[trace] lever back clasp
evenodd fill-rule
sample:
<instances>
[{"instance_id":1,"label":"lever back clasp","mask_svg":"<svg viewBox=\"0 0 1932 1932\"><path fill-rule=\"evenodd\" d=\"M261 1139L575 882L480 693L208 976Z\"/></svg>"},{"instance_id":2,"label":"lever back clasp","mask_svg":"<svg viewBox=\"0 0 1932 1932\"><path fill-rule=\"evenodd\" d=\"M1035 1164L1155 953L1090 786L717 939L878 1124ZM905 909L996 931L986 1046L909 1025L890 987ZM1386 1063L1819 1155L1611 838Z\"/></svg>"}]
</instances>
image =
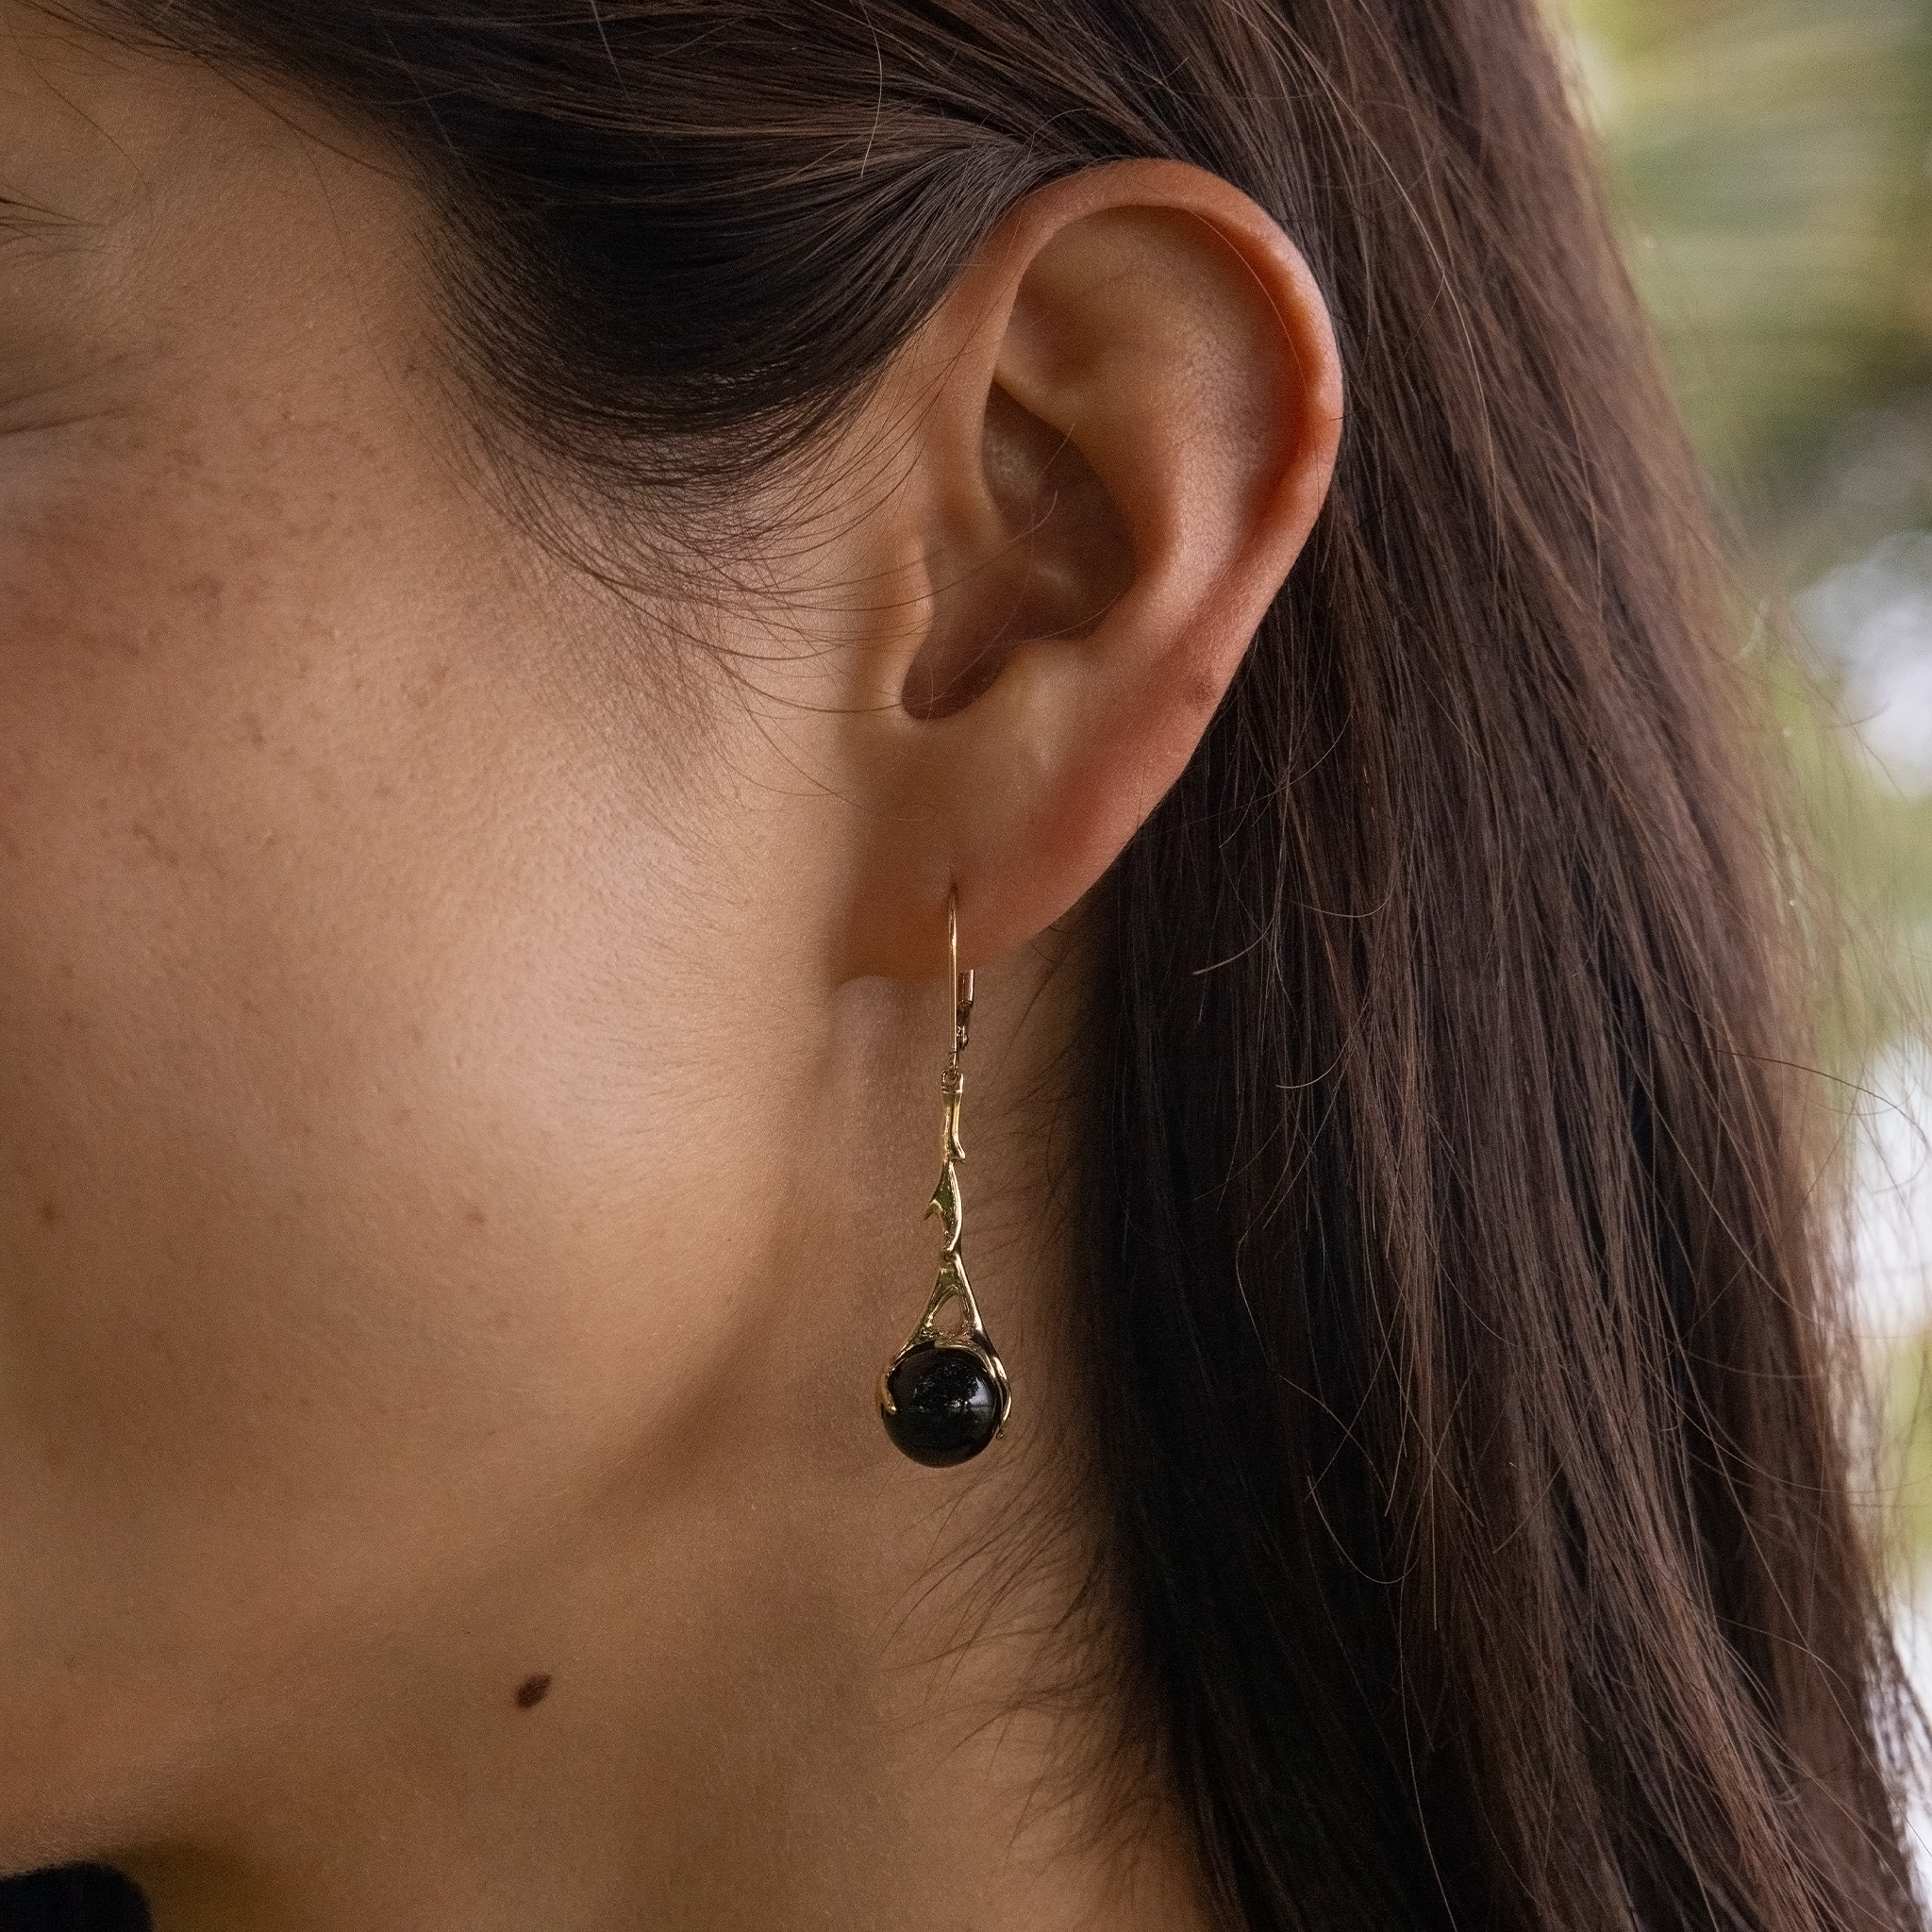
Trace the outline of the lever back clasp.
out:
<instances>
[{"instance_id":1,"label":"lever back clasp","mask_svg":"<svg viewBox=\"0 0 1932 1932\"><path fill-rule=\"evenodd\" d=\"M948 933L950 975L954 1003L954 1037L949 1061L951 1067L957 1069L961 1056L968 1043L971 1015L974 1002L974 974L970 969L962 975L959 971L958 960L957 890L949 891L948 911Z\"/></svg>"},{"instance_id":2,"label":"lever back clasp","mask_svg":"<svg viewBox=\"0 0 1932 1932\"><path fill-rule=\"evenodd\" d=\"M940 1192L950 1191L957 1197L957 1179L952 1173L952 1164L966 1158L960 1136L960 1114L964 1085L960 1058L968 1043L974 994L974 975L970 970L962 976L958 969L957 892L948 893L948 937L950 977L953 1002L952 1041L949 1057L941 1074L943 1173ZM956 1224L948 1245L957 1249Z\"/></svg>"}]
</instances>

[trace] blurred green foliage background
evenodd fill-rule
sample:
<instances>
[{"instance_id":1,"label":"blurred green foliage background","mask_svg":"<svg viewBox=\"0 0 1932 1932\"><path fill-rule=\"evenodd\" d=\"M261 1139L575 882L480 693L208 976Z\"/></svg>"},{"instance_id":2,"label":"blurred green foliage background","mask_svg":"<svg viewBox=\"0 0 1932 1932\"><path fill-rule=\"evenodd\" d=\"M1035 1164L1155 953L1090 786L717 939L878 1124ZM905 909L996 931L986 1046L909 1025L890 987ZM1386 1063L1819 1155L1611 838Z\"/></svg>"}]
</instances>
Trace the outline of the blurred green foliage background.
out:
<instances>
[{"instance_id":1,"label":"blurred green foliage background","mask_svg":"<svg viewBox=\"0 0 1932 1932\"><path fill-rule=\"evenodd\" d=\"M1763 591L1790 597L1901 532L1932 531L1932 0L1559 0L1574 46L1580 85L1603 138L1633 270L1657 325L1693 438L1765 572ZM1886 966L1920 985L1932 904L1932 771L1886 776L1855 756L1809 758L1798 749L1815 782L1818 824L1859 924L1877 922L1891 948ZM1856 752L1857 693L1846 693L1828 653L1803 668L1821 682L1828 704L1806 718ZM1861 780L1838 794L1835 773Z\"/></svg>"},{"instance_id":2,"label":"blurred green foliage background","mask_svg":"<svg viewBox=\"0 0 1932 1932\"><path fill-rule=\"evenodd\" d=\"M1902 1585L1932 1620L1932 1074L1924 1017L1932 1008L1932 0L1550 0L1574 51L1578 89L1601 135L1633 271L1656 322L1695 441L1745 541L1740 607L1790 741L1818 845L1845 906L1853 965L1845 1010L1826 1016L1857 1191L1850 1245L1876 1381L1888 1399L1895 1481L1890 1518Z\"/></svg>"}]
</instances>

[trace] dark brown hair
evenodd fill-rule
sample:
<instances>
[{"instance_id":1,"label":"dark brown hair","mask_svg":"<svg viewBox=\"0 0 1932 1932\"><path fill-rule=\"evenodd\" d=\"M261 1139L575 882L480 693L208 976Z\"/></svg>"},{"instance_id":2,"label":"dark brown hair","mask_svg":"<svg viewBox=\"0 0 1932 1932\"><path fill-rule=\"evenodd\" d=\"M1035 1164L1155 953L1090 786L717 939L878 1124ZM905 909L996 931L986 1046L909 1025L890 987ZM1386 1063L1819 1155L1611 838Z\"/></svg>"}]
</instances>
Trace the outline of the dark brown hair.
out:
<instances>
[{"instance_id":1,"label":"dark brown hair","mask_svg":"<svg viewBox=\"0 0 1932 1932\"><path fill-rule=\"evenodd\" d=\"M1015 199L1054 177L1114 158L1174 157L1220 173L1273 212L1304 249L1334 311L1351 410L1332 500L1194 762L1122 858L1111 884L1093 1038L1092 1267L1107 1310L1085 1326L1112 1541L1156 1733L1227 1924L1257 1932L1703 1926L1784 1932L1915 1924L1894 1787L1903 1707L1835 1421L1831 1312L1799 1109L1785 861L1756 796L1718 568L1699 499L1535 0L115 0L122 25L291 81L382 127L425 181L458 365L496 419L610 491L718 489L805 447L865 390Z\"/></svg>"}]
</instances>

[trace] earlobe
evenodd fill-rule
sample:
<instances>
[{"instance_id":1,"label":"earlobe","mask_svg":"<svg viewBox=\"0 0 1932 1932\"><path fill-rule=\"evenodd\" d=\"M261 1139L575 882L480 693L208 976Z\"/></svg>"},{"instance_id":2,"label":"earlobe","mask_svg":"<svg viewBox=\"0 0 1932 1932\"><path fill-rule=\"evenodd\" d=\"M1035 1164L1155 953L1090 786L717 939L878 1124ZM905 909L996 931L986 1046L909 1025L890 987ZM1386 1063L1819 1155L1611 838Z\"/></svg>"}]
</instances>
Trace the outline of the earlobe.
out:
<instances>
[{"instance_id":1,"label":"earlobe","mask_svg":"<svg viewBox=\"0 0 1932 1932\"><path fill-rule=\"evenodd\" d=\"M848 749L865 799L850 971L910 975L936 973L948 893L957 890L963 957L979 964L1031 938L1085 895L1186 766L1320 509L1339 439L1341 380L1325 308L1293 245L1263 212L1222 180L1179 163L1121 163L1054 184L1017 208L907 354L906 389L926 398L914 427L925 487L900 499L924 514L925 622L916 639L899 633L898 705L856 715Z\"/></svg>"}]
</instances>

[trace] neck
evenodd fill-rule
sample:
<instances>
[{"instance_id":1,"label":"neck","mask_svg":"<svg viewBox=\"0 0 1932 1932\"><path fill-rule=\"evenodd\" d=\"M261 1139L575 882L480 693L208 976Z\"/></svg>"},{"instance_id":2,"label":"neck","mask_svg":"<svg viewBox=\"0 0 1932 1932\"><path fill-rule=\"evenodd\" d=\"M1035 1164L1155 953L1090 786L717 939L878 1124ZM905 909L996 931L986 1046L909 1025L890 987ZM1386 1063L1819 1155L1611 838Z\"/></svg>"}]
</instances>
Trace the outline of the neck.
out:
<instances>
[{"instance_id":1,"label":"neck","mask_svg":"<svg viewBox=\"0 0 1932 1932\"><path fill-rule=\"evenodd\" d=\"M938 1241L916 1216L931 1185L939 1083L916 1052L930 1032L848 1013L878 1053L833 1041L809 1088L825 1169L795 1173L784 1235L744 1278L800 1282L774 1303L747 1292L744 1320L633 1465L563 1507L539 1548L520 1533L495 1574L470 1577L404 1635L387 1613L288 1695L280 1732L208 1755L224 1775L183 1800L184 1827L124 1863L148 1890L160 1932L328 1932L395 1923L421 1932L786 1932L790 1927L974 1925L988 1932L1185 1932L1208 1924L1175 1808L1121 1717L1126 1679L1100 1572L1070 1391L1053 1333L1065 1263L1047 1242L1049 1166L1001 1093L1037 1091L1041 1064L1016 1045L1026 988L1008 988L1008 1024L983 985L969 1075L966 1238L989 1323L1016 1376L1014 1423L984 1457L953 1471L917 1468L888 1448L870 1403L871 1375L920 1310Z\"/></svg>"},{"instance_id":2,"label":"neck","mask_svg":"<svg viewBox=\"0 0 1932 1932\"><path fill-rule=\"evenodd\" d=\"M128 1863L154 1901L158 1932L333 1932L382 1924L477 1932L541 1925L562 1932L651 1925L658 1932L953 1924L1041 1932L1190 1926L1197 1922L1180 1838L1151 1785L1100 1775L1113 1740L1081 1668L1080 1614L1060 1554L1003 1537L983 1506L1035 1500L1004 1482L896 1509L876 1547L847 1541L845 1565L826 1566L821 1486L774 1468L749 1502L736 1479L711 1499L693 1483L689 1516L624 1565L571 1571L571 1590L527 1619L532 1641L516 1643L497 1606L482 1606L465 1670L408 1650L367 1676L369 1707L299 1711L252 1771L249 1791L182 1843ZM525 1606L542 1600L547 1581L515 1578ZM546 1694L522 1708L517 1690L548 1676ZM607 1641L622 1626L635 1633L627 1657Z\"/></svg>"}]
</instances>

